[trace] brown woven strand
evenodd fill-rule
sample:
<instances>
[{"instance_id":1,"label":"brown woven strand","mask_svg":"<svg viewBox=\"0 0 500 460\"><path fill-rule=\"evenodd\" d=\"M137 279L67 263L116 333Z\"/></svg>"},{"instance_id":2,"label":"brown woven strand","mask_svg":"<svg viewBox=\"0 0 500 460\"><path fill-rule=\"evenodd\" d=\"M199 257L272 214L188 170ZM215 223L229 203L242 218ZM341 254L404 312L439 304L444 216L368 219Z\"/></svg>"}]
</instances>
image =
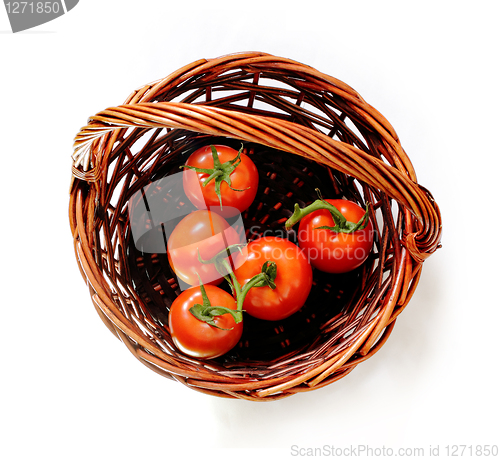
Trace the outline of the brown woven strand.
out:
<instances>
[{"instance_id":1,"label":"brown woven strand","mask_svg":"<svg viewBox=\"0 0 500 460\"><path fill-rule=\"evenodd\" d=\"M209 60L198 60L167 77L132 93L122 106L110 108L94 115L76 137L70 201L70 221L79 267L88 284L94 306L104 323L142 363L160 374L211 395L252 400L273 400L324 386L346 376L354 367L374 354L389 337L397 317L407 305L418 284L423 261L440 246L441 216L431 194L417 183L414 169L390 123L346 84L302 64L262 53L242 53ZM258 166L262 182L255 203L244 215L245 224L260 232L280 232L296 201L304 205L314 199L314 187L320 183L323 191L362 203L372 201L372 218L378 230L373 255L362 268L344 278L315 273L313 290L304 308L291 319L273 326L249 320L248 331L235 351L223 359L200 361L187 357L175 349L166 326L169 306L180 290L163 254L142 254L131 243L127 205L134 192L182 164L190 150L216 140L237 146L241 141Z\"/></svg>"}]
</instances>

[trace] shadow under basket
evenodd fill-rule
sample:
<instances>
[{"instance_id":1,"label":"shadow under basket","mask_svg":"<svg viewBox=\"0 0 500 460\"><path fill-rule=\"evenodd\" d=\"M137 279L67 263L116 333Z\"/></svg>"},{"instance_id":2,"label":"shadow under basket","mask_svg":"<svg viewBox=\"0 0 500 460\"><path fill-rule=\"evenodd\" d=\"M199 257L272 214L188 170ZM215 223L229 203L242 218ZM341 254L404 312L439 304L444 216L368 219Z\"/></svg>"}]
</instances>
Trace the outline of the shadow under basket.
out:
<instances>
[{"instance_id":1,"label":"shadow under basket","mask_svg":"<svg viewBox=\"0 0 500 460\"><path fill-rule=\"evenodd\" d=\"M69 215L77 262L100 318L140 362L161 375L207 394L258 401L273 400L322 387L343 377L379 350L391 333L398 315L404 310L417 286L424 260L440 246L441 220L439 209L430 192L418 184L412 165L390 123L346 84L301 63L263 53L240 53L194 62L163 79L135 90L121 106L109 108L91 117L75 138L69 208ZM165 215L159 219L163 229L176 222L168 216L189 213L189 202L181 188L162 187L162 180L177 171L197 147L216 143L244 149L259 170L259 188L255 201L242 216L248 242L262 235L278 235L296 242L296 234L283 228L296 202L302 207L317 199L316 188L327 198L345 198L369 206L376 233L373 250L367 262L351 273L336 275L313 270L313 289L301 310L283 321L263 321L245 315L243 337L230 353L213 360L198 360L182 353L174 345L168 329L169 307L182 289L169 264L165 251L148 249L148 238L155 238L160 225L142 216L146 229L140 245L132 235L130 217L134 195L152 186L150 198L163 202Z\"/></svg>"}]
</instances>

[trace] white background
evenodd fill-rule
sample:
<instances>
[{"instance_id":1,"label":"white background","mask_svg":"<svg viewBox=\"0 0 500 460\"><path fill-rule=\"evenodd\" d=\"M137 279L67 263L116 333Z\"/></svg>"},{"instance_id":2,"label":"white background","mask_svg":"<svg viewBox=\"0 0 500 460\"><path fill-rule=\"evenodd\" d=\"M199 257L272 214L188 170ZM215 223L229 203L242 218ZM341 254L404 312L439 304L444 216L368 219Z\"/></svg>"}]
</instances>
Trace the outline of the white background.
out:
<instances>
[{"instance_id":1,"label":"white background","mask_svg":"<svg viewBox=\"0 0 500 460\"><path fill-rule=\"evenodd\" d=\"M222 458L288 458L307 453L306 448L365 446L375 449L423 448L446 457L446 445L500 445L498 354L499 300L498 183L500 76L498 64L500 39L496 1L310 1L298 3L279 0L180 2L156 0L83 0L66 15L29 31L12 34L5 11L0 7L1 288L0 459L166 459L179 452L215 452ZM300 61L348 83L392 122L416 169L419 182L431 190L443 214L443 248L426 261L418 290L381 351L342 380L322 389L274 402L258 403L209 397L162 378L140 364L101 322L95 311L75 260L67 215L72 139L89 116L109 106L120 104L134 89L164 76L199 58L211 58L237 51L262 51Z\"/></svg>"}]
</instances>

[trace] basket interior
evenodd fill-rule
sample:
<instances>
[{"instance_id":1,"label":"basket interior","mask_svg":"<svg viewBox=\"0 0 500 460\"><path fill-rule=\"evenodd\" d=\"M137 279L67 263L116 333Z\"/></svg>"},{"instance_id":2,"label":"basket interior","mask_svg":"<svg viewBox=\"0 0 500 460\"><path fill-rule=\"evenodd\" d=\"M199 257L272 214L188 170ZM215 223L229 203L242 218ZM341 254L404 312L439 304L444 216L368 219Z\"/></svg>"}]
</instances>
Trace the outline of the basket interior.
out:
<instances>
[{"instance_id":1,"label":"basket interior","mask_svg":"<svg viewBox=\"0 0 500 460\"><path fill-rule=\"evenodd\" d=\"M314 188L319 188L325 196L336 198L343 197L357 202L363 206L366 200L378 203L373 209L377 223L374 251L362 267L350 273L338 275L314 271L313 287L306 303L300 311L283 321L264 321L245 315L243 336L238 345L229 353L212 361L212 365L248 373L262 366L287 362L291 357L297 363L310 363L314 358L323 359L349 345L349 337L362 329L376 312L377 306L370 302L382 288L391 271L390 251L385 250L386 259L380 264L381 241L379 235L385 224L380 206L383 201L379 193L362 186L358 181L306 159L257 144L245 143L244 150L253 160L259 171L259 189L254 203L242 216L248 242L258 237L272 235L285 237L296 243L296 235L293 229L287 233L283 225L292 212L295 202L303 207L318 198ZM190 362L192 358L184 357L174 346L168 330L168 310L175 297L180 294L179 282L170 266L165 252L150 252L134 242L130 231L129 200L139 190L171 174L176 173L192 151L208 143L223 143L238 149L242 142L232 139L216 138L174 130L156 137L155 151L168 151L171 144L180 146L164 155L164 160L138 174L131 172L116 184L108 211L113 210L101 225L110 225L112 220L120 222L115 228L116 235L106 236L107 230L101 226L101 242L112 239L116 255L113 265L119 274L115 298L123 314L164 351ZM163 190L158 187L157 199L165 201L167 232L172 230L177 220L168 221L168 208L189 207L189 201L182 190ZM109 265L108 252L104 243L100 257ZM153 225L144 238L155 235L161 229ZM148 143L142 139L140 150L148 149ZM151 131L142 134L150 140L155 134ZM220 287L229 291L226 281ZM127 142L127 149L133 149L132 142Z\"/></svg>"},{"instance_id":2,"label":"basket interior","mask_svg":"<svg viewBox=\"0 0 500 460\"><path fill-rule=\"evenodd\" d=\"M394 271L394 255L398 248L404 213L401 208L383 193L343 173L298 156L254 143L244 143L245 150L259 168L260 182L255 203L242 215L248 241L262 234L286 236L295 242L295 232L285 233L284 224L296 203L305 206L317 198L315 188L319 187L325 197L343 197L364 205L369 200L376 233L373 252L363 267L344 275L333 275L314 271L314 286L304 307L290 318L277 322L262 321L246 316L243 336L238 346L225 356L201 363L179 352L174 346L167 327L169 306L179 293L178 282L170 267L165 253L145 252L133 243L130 232L129 200L139 190L179 169L193 150L209 143L223 143L239 149L242 141L231 138L216 138L188 130L160 128L123 128L115 138L104 168L95 216L94 247L95 257L109 283L114 302L136 331L181 363L201 365L229 375L270 376L282 372L300 372L339 353L350 345L376 314L393 281ZM317 130L387 161L379 137L371 126L355 111L347 100L332 92L324 91L322 83L281 71L269 71L250 67L217 74L197 75L174 84L151 85L131 95L127 102L150 102L175 101L209 105L270 117L283 118ZM169 197L169 206L182 207L189 201L180 193ZM165 191L159 190L157 196L165 198ZM152 234L159 229L151 227Z\"/></svg>"},{"instance_id":3,"label":"basket interior","mask_svg":"<svg viewBox=\"0 0 500 460\"><path fill-rule=\"evenodd\" d=\"M346 308L358 293L362 269L343 275L331 275L315 270L313 288L308 300L300 311L283 321L264 321L245 315L244 334L238 346L219 361L229 361L273 359L314 343L324 325L337 315L343 316ZM260 177L257 198L249 209L242 214L245 234L248 242L261 236L278 236L287 238L296 243L296 234L294 230L287 232L283 226L297 201L302 207L318 198L314 188L318 187L329 196L338 198L326 169L310 161L296 157L291 159L284 153L257 145L247 145L245 149L258 167ZM167 311L175 297L180 294L179 281L170 266L165 252L151 252L146 249L148 236L154 239L165 229L166 238L179 220L178 218L160 226L153 227L143 236L144 244L136 244L127 232L127 255L135 290L147 308L163 326L167 326ZM181 187L174 192L163 190L158 187L156 191L158 200L170 199L164 206L179 209L187 208L186 213L192 209ZM168 164L170 172L177 173L180 164L184 163L187 155L180 155ZM197 139L194 145L207 142L222 143L236 147L235 142L225 139ZM229 287L225 281L219 286L230 292ZM349 198L359 200L359 196L351 193Z\"/></svg>"}]
</instances>

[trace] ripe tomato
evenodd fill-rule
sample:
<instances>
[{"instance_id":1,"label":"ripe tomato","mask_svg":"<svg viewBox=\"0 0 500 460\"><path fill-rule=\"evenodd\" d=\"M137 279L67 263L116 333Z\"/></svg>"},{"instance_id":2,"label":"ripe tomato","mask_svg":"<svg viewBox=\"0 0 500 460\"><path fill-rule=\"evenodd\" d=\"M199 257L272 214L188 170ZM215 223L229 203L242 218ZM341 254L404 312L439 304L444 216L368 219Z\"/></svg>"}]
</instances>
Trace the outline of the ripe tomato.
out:
<instances>
[{"instance_id":1,"label":"ripe tomato","mask_svg":"<svg viewBox=\"0 0 500 460\"><path fill-rule=\"evenodd\" d=\"M203 305L204 300L201 289L197 286L184 291L175 299L170 308L169 315L169 330L175 345L182 351L191 356L199 358L213 358L221 356L233 348L239 342L243 329L243 322L236 323L232 315L227 313L222 315L214 316L213 320L217 327L211 325L196 318L189 310L196 304ZM211 305L228 308L236 311L236 302L232 296L218 287L208 285L204 287Z\"/></svg>"},{"instance_id":2,"label":"ripe tomato","mask_svg":"<svg viewBox=\"0 0 500 460\"><path fill-rule=\"evenodd\" d=\"M236 269L234 273L239 283L243 285L260 272L263 265L266 261L272 261L276 263L276 277L274 281L276 286L273 290L270 286L253 287L249 290L243 303L243 310L255 317L267 320L278 320L286 318L300 309L306 301L312 286L312 269L305 256L298 246L286 239L275 237L263 237L248 243L247 248L247 257L244 263Z\"/></svg>"},{"instance_id":3,"label":"ripe tomato","mask_svg":"<svg viewBox=\"0 0 500 460\"><path fill-rule=\"evenodd\" d=\"M210 259L231 245L243 243L236 229L230 226L228 222L218 214L207 210L197 210L184 217L176 226L168 239L167 246L167 254L170 265L179 279L192 286L199 285L199 276L203 284L219 284L223 279L213 263L207 264L201 262L198 258L198 254L204 260ZM233 261L231 255L230 266Z\"/></svg>"},{"instance_id":4,"label":"ripe tomato","mask_svg":"<svg viewBox=\"0 0 500 460\"><path fill-rule=\"evenodd\" d=\"M257 168L250 158L246 154L240 153L240 160L237 159L239 152L232 148L224 145L215 145L218 159L214 163L214 156L210 145L201 148L192 153L186 163L183 175L184 190L189 200L199 209L210 209L219 213L226 218L237 215L247 209L252 203L256 195L259 181ZM213 178L205 184L206 180L210 178L214 168L220 171L219 176Z\"/></svg>"},{"instance_id":5,"label":"ripe tomato","mask_svg":"<svg viewBox=\"0 0 500 460\"><path fill-rule=\"evenodd\" d=\"M362 265L372 250L374 235L374 227L369 219L365 228L356 230L352 233L338 233L328 229L317 228L323 226L334 227L335 223L329 209L319 209L303 217L300 221L298 232L298 243L303 250L312 266L322 271L330 273L344 273L352 270ZM323 200L335 206L349 222L357 222L364 217L366 211L354 202L341 199L328 199Z\"/></svg>"}]
</instances>

